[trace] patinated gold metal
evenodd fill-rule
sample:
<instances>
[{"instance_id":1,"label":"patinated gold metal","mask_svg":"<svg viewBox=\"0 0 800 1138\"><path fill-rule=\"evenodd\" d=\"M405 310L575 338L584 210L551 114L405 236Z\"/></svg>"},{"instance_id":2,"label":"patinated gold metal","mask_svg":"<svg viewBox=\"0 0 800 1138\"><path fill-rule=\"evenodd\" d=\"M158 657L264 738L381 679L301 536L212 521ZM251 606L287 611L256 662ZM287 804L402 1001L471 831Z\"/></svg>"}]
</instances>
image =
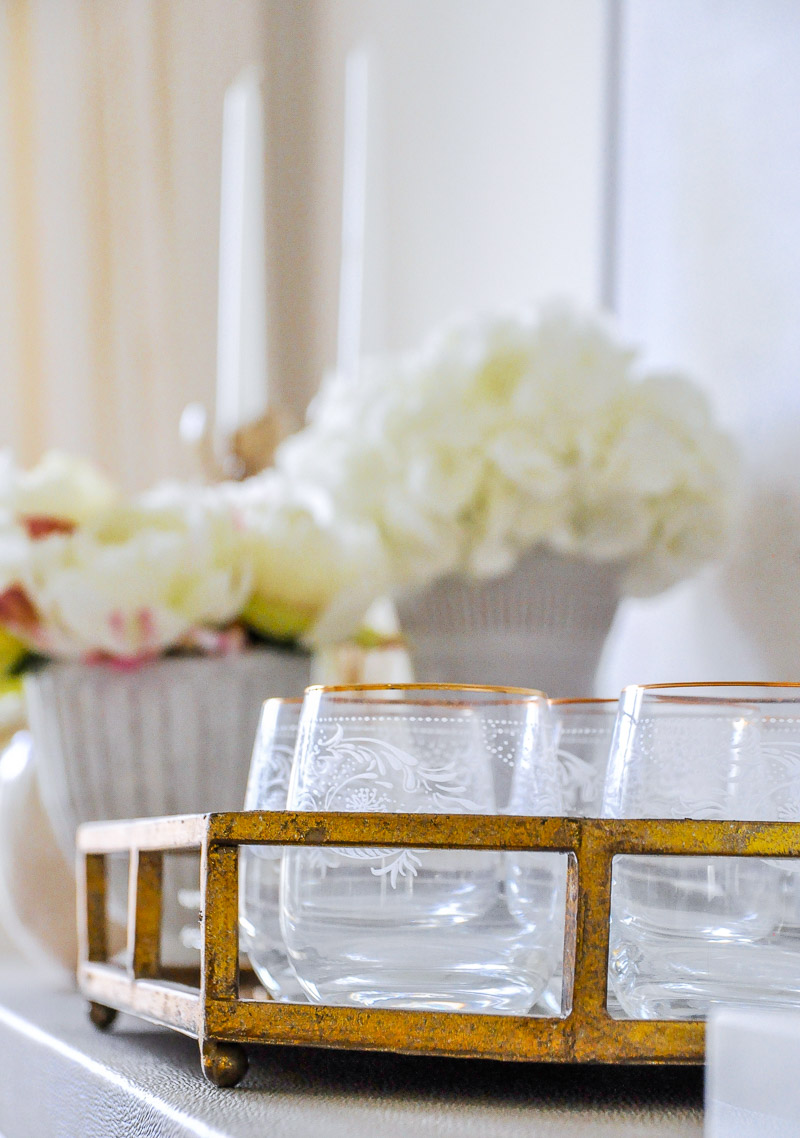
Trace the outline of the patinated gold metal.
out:
<instances>
[{"instance_id":1,"label":"patinated gold metal","mask_svg":"<svg viewBox=\"0 0 800 1138\"><path fill-rule=\"evenodd\" d=\"M800 855L800 823L576 819L460 815L312 813L286 811L225 813L84 825L78 834L78 906L81 937L79 987L90 1002L92 1021L107 1027L115 1009L131 1013L198 1038L204 1075L219 1086L234 1086L247 1070L246 1043L277 1043L525 1061L629 1063L701 1063L705 1054L703 1022L618 1020L608 1014L606 1003L612 859L619 854L791 857ZM243 844L395 847L553 851L570 853L564 979L572 991L571 1013L559 1018L285 1004L244 998L240 987L238 941L238 847ZM158 945L161 916L161 854L182 849L201 849L203 907L201 969L194 984L159 964ZM130 852L128 969L107 960L105 856L118 850Z\"/></svg>"}]
</instances>

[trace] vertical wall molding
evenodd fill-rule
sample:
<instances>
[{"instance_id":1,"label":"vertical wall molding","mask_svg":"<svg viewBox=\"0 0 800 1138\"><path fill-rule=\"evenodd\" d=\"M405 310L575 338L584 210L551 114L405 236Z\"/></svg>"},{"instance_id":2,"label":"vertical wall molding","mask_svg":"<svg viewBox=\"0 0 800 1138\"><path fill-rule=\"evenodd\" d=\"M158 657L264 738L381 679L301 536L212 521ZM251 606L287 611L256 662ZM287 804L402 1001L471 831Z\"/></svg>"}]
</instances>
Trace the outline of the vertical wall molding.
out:
<instances>
[{"instance_id":1,"label":"vertical wall molding","mask_svg":"<svg viewBox=\"0 0 800 1138\"><path fill-rule=\"evenodd\" d=\"M624 14L624 0L606 0L604 122L604 143L600 238L601 243L600 264L599 299L602 306L614 313L618 309L618 265L620 170L621 96L623 59L622 38Z\"/></svg>"}]
</instances>

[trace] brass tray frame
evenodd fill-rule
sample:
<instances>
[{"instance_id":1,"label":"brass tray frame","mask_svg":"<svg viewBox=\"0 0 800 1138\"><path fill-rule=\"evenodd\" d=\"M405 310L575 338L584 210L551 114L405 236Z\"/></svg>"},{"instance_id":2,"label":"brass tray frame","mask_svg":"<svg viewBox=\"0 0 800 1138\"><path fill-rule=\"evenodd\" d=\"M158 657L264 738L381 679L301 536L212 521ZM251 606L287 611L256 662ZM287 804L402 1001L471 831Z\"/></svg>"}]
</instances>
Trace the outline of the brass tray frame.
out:
<instances>
[{"instance_id":1,"label":"brass tray frame","mask_svg":"<svg viewBox=\"0 0 800 1138\"><path fill-rule=\"evenodd\" d=\"M89 1001L91 1018L98 1027L108 1027L121 1010L190 1035L199 1041L203 1073L218 1086L235 1086L248 1069L244 1044L290 1044L507 1060L570 1063L702 1063L704 1056L704 1022L612 1019L606 1005L612 858L619 854L791 857L800 855L800 823L649 820L611 820L454 815L265 812L253 811L86 824L78 831L79 988ZM239 985L238 908L238 849L248 844L556 851L569 854L564 979L572 988L572 1011L562 1018L286 1004L242 998ZM160 963L163 854L200 850L202 909L200 970L195 983L180 983ZM127 968L109 961L106 908L106 856L116 851L130 854Z\"/></svg>"}]
</instances>

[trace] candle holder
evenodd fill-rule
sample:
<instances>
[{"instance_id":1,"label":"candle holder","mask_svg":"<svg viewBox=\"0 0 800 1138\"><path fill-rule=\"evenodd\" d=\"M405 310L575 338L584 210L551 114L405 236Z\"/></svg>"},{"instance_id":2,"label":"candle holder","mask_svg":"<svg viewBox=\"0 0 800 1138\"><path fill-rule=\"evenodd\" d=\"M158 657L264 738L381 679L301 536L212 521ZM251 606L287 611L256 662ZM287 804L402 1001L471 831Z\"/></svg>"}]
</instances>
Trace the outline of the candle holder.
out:
<instances>
[{"instance_id":1,"label":"candle holder","mask_svg":"<svg viewBox=\"0 0 800 1138\"><path fill-rule=\"evenodd\" d=\"M226 462L232 465L228 477L242 479L257 474L273 464L274 456L278 446L294 429L294 424L291 416L280 408L275 407L269 409L258 419L236 430L228 440L228 453L223 462L223 469Z\"/></svg>"},{"instance_id":2,"label":"candle holder","mask_svg":"<svg viewBox=\"0 0 800 1138\"><path fill-rule=\"evenodd\" d=\"M705 1022L614 1019L606 1008L612 863L616 855L800 857L800 823L673 820L610 820L479 815L277 812L257 811L87 824L78 831L79 988L90 1002L91 1020L106 1029L121 1009L198 1039L204 1076L218 1086L235 1086L247 1071L246 1043L284 1044L521 1061L568 1063L702 1063L705 1049ZM291 1004L245 998L239 967L238 900L238 847L251 844L311 847L404 847L434 849L545 851L569 853L563 984L572 997L568 1015L546 1017ZM159 958L163 853L201 851L201 966L192 980L163 969ZM129 853L128 968L110 962L106 926L106 858L113 852Z\"/></svg>"},{"instance_id":3,"label":"candle holder","mask_svg":"<svg viewBox=\"0 0 800 1138\"><path fill-rule=\"evenodd\" d=\"M227 480L241 480L259 473L272 465L277 447L296 427L293 416L281 408L271 407L258 419L241 427L215 444L209 424L207 412L202 404L192 403L184 409L180 422L180 439L192 455L194 466L203 479L211 483Z\"/></svg>"}]
</instances>

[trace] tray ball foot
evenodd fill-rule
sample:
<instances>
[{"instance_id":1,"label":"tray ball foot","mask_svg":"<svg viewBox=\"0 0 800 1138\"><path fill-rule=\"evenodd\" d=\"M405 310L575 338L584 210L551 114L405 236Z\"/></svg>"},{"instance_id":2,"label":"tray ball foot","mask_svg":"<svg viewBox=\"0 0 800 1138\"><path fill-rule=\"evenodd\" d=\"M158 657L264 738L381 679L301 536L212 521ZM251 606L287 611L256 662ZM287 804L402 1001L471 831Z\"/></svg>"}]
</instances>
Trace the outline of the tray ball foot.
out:
<instances>
[{"instance_id":1,"label":"tray ball foot","mask_svg":"<svg viewBox=\"0 0 800 1138\"><path fill-rule=\"evenodd\" d=\"M101 1030L108 1030L112 1025L116 1019L118 1014L117 1010L92 1001L89 1004L89 1016L90 1020L94 1026Z\"/></svg>"},{"instance_id":2,"label":"tray ball foot","mask_svg":"<svg viewBox=\"0 0 800 1138\"><path fill-rule=\"evenodd\" d=\"M200 1045L202 1069L206 1079L214 1085L221 1088L232 1087L238 1084L247 1072L248 1066L248 1058L245 1049L239 1044L205 1039Z\"/></svg>"}]
</instances>

